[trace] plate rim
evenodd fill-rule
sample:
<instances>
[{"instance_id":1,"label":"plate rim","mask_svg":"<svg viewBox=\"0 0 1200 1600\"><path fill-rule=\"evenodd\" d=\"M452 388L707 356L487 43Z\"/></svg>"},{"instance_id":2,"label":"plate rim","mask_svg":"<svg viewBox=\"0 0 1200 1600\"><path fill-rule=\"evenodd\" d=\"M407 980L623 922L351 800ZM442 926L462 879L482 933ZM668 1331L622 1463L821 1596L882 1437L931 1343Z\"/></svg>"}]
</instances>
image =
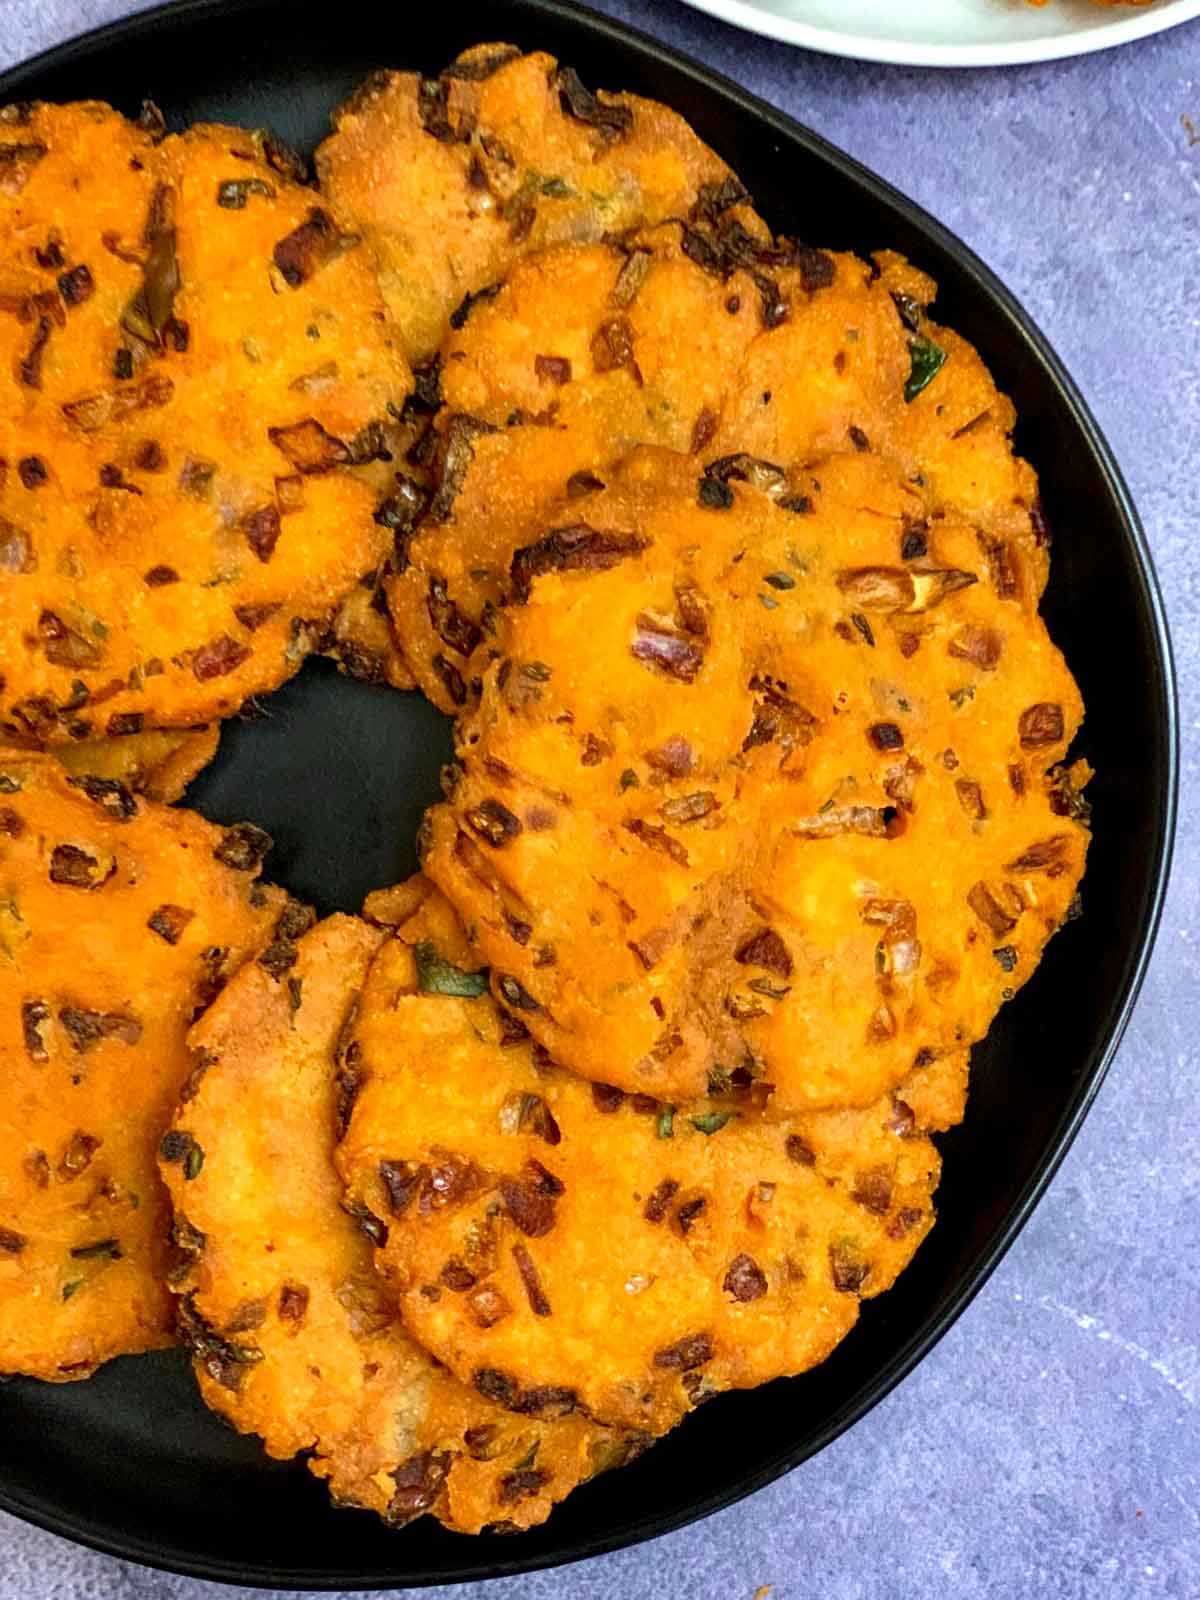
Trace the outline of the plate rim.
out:
<instances>
[{"instance_id":1,"label":"plate rim","mask_svg":"<svg viewBox=\"0 0 1200 1600\"><path fill-rule=\"evenodd\" d=\"M759 36L831 56L880 64L929 67L940 69L964 69L1039 64L1091 54L1153 36L1200 18L1200 0L1176 0L1171 12L1146 10L1111 22L1099 21L1077 32L1047 38L976 44L928 44L846 33L766 10L754 0L683 0L694 9Z\"/></svg>"},{"instance_id":2,"label":"plate rim","mask_svg":"<svg viewBox=\"0 0 1200 1600\"><path fill-rule=\"evenodd\" d=\"M1123 979L1107 1036L1080 1076L1045 1144L1045 1153L969 1274L931 1321L911 1336L805 1444L777 1452L734 1484L724 1483L680 1513L652 1514L630 1538L628 1528L597 1533L565 1551L527 1556L504 1556L465 1562L452 1576L430 1572L365 1578L360 1572L248 1567L244 1563L166 1552L140 1527L118 1535L90 1523L85 1507L72 1516L25 1502L0 1483L0 1510L92 1550L155 1569L229 1585L312 1592L430 1587L551 1569L643 1543L692 1524L747 1498L817 1454L875 1407L937 1345L985 1285L1025 1225L1058 1170L1103 1083L1133 1014L1154 949L1169 883L1177 820L1180 758L1178 684L1165 604L1144 528L1114 454L1081 392L1051 344L1000 278L953 232L899 190L808 126L691 56L639 28L570 0L509 0L527 21L558 18L657 59L761 126L800 144L872 195L944 251L1037 354L1108 483L1135 561L1136 583L1152 633L1158 722L1164 754L1165 782L1161 802L1161 829L1151 845L1152 869L1144 925ZM73 36L0 73L0 105L20 96L22 82L85 60L98 50L168 30L179 20L242 15L281 4L283 0L166 0ZM704 8L745 0L688 0ZM299 0L308 11L324 0Z\"/></svg>"}]
</instances>

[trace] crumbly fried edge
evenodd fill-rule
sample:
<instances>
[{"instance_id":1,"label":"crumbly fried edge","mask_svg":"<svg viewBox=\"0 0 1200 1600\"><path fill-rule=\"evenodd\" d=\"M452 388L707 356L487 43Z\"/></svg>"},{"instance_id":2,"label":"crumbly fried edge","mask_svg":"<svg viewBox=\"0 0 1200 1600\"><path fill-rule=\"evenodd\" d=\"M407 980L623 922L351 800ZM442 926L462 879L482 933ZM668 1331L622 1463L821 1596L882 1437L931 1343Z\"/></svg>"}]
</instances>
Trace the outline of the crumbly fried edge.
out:
<instances>
[{"instance_id":1,"label":"crumbly fried edge","mask_svg":"<svg viewBox=\"0 0 1200 1600\"><path fill-rule=\"evenodd\" d=\"M220 725L214 724L194 729L152 729L111 739L88 740L75 744L51 746L48 751L71 776L100 778L121 783L133 792L167 805L181 799L189 784L216 757L220 736ZM20 753L21 747L0 744L0 760L9 749Z\"/></svg>"},{"instance_id":2,"label":"crumbly fried edge","mask_svg":"<svg viewBox=\"0 0 1200 1600\"><path fill-rule=\"evenodd\" d=\"M590 94L573 71L542 52L524 55L512 45L484 44L462 53L437 79L386 71L373 73L334 115L334 131L316 153L322 191L343 226L363 235L376 260L385 299L411 362L417 367L435 355L446 328L506 276L515 260L559 241L597 239L688 213L700 193L734 181L727 167L675 111L630 94Z\"/></svg>"}]
</instances>

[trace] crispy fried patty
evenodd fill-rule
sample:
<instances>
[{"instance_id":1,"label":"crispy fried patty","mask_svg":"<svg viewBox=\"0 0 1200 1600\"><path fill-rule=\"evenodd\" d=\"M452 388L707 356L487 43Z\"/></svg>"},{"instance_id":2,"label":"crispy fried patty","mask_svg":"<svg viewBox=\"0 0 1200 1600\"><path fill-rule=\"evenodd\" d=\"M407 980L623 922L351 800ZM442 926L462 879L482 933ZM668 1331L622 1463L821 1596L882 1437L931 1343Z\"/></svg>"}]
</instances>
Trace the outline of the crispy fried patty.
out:
<instances>
[{"instance_id":1,"label":"crispy fried patty","mask_svg":"<svg viewBox=\"0 0 1200 1600\"><path fill-rule=\"evenodd\" d=\"M204 722L236 711L249 695L277 687L324 638L334 605L386 553L388 531L372 520L377 495L349 469L379 451L379 421L408 394L409 370L393 343L366 254L296 178L291 159L269 136L208 126L163 139L98 104L34 107L0 124L0 364L9 393L0 418L0 678L0 727L8 736L61 742Z\"/></svg>"},{"instance_id":2,"label":"crispy fried patty","mask_svg":"<svg viewBox=\"0 0 1200 1600\"><path fill-rule=\"evenodd\" d=\"M141 732L62 745L33 745L39 751L51 750L56 760L73 776L116 780L137 794L168 804L179 800L192 780L214 759L219 745L220 727L214 724L191 729L148 729ZM0 744L0 760L7 749L24 754L22 746Z\"/></svg>"},{"instance_id":3,"label":"crispy fried patty","mask_svg":"<svg viewBox=\"0 0 1200 1600\"><path fill-rule=\"evenodd\" d=\"M338 1504L370 1508L396 1527L427 1511L458 1531L475 1532L486 1526L527 1527L544 1519L555 1502L585 1477L629 1457L643 1441L592 1425L580 1417L517 1417L455 1380L404 1333L393 1297L371 1271L371 1244L344 1208L331 1157L339 1114L334 1054L382 934L351 918L336 915L298 938L283 955L246 967L189 1037L197 1065L196 1083L161 1145L162 1172L172 1195L180 1259L171 1281L205 1401L242 1431L260 1434L270 1454L284 1459L304 1451Z\"/></svg>"},{"instance_id":4,"label":"crispy fried patty","mask_svg":"<svg viewBox=\"0 0 1200 1600\"><path fill-rule=\"evenodd\" d=\"M0 755L0 1090L0 1374L25 1373L56 1381L85 1376L109 1357L170 1344L173 1322L166 1288L168 1205L154 1166L158 1140L193 1063L185 1044L188 1026L241 964L271 943L287 897L256 881L267 836L248 825L227 829L135 797L116 780L68 776L50 757Z\"/></svg>"},{"instance_id":5,"label":"crispy fried patty","mask_svg":"<svg viewBox=\"0 0 1200 1600\"><path fill-rule=\"evenodd\" d=\"M352 1029L341 1083L351 1125L338 1154L352 1209L363 1208L384 1269L414 1335L475 1390L520 1413L552 1404L660 1434L703 1397L806 1369L825 1357L857 1319L859 1300L889 1286L929 1229L939 1162L909 1103L887 1097L866 1109L766 1123L746 1096L675 1106L584 1081L552 1063L511 1014L498 1008L448 904L434 895L406 922L372 967ZM941 1092L953 1117L960 1064L949 1060ZM938 1117L936 1091L921 1108Z\"/></svg>"},{"instance_id":6,"label":"crispy fried patty","mask_svg":"<svg viewBox=\"0 0 1200 1600\"><path fill-rule=\"evenodd\" d=\"M1040 594L1047 570L1034 475L1010 448L1013 413L970 346L928 319L934 283L893 254L869 263L773 238L733 190L723 201L709 195L693 217L615 243L548 250L516 265L503 286L444 341L438 371L441 407L422 455L435 487L402 482L397 494L396 574L385 581L388 600L407 660L424 691L451 712L474 700L483 670L495 654L495 613L509 596L511 556L554 499L585 493L638 444L661 445L711 462L746 453L792 471L829 453L851 450L877 457L918 486L921 516L968 516L1008 585Z\"/></svg>"},{"instance_id":7,"label":"crispy fried patty","mask_svg":"<svg viewBox=\"0 0 1200 1600\"><path fill-rule=\"evenodd\" d=\"M553 1057L588 1077L678 1101L736 1075L769 1087L771 1113L869 1102L900 1081L923 1050L943 1051L981 1039L998 1007L1031 975L1046 941L1068 913L1086 852L1085 808L1061 762L1082 714L1078 693L1039 616L1032 584L1009 588L966 517L928 514L921 488L869 452L825 456L794 475L746 456L700 463L662 452L639 452L605 488L556 507L512 560L513 603L504 610L479 710L461 720L448 800L430 816L424 866L469 923L498 988Z\"/></svg>"}]
</instances>

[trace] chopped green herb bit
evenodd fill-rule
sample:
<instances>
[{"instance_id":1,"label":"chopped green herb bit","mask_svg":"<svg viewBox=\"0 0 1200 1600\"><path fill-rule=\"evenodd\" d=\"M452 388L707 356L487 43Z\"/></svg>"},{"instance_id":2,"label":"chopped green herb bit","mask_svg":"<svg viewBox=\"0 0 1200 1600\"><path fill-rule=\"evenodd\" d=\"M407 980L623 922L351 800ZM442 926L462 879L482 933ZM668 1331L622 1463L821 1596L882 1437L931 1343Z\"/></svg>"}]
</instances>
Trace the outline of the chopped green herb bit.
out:
<instances>
[{"instance_id":1,"label":"chopped green herb bit","mask_svg":"<svg viewBox=\"0 0 1200 1600\"><path fill-rule=\"evenodd\" d=\"M673 1138L675 1109L674 1105L664 1106L660 1113L657 1122L657 1135L659 1139Z\"/></svg>"},{"instance_id":2,"label":"chopped green herb bit","mask_svg":"<svg viewBox=\"0 0 1200 1600\"><path fill-rule=\"evenodd\" d=\"M635 770L626 768L621 774L619 780L619 789L622 791L633 788L639 787L639 780Z\"/></svg>"},{"instance_id":3,"label":"chopped green herb bit","mask_svg":"<svg viewBox=\"0 0 1200 1600\"><path fill-rule=\"evenodd\" d=\"M163 1162L182 1165L185 1179L191 1181L200 1173L204 1163L204 1153L191 1134L180 1130L171 1130L163 1137L159 1147L159 1157Z\"/></svg>"},{"instance_id":4,"label":"chopped green herb bit","mask_svg":"<svg viewBox=\"0 0 1200 1600\"><path fill-rule=\"evenodd\" d=\"M796 581L790 574L780 571L765 574L765 582L776 590L784 591L793 589L796 585Z\"/></svg>"},{"instance_id":5,"label":"chopped green herb bit","mask_svg":"<svg viewBox=\"0 0 1200 1600\"><path fill-rule=\"evenodd\" d=\"M850 613L852 624L870 648L875 648L874 633L866 616L858 612Z\"/></svg>"},{"instance_id":6,"label":"chopped green herb bit","mask_svg":"<svg viewBox=\"0 0 1200 1600\"><path fill-rule=\"evenodd\" d=\"M770 610L774 610L778 608L778 602L770 596L760 593L758 598L765 609Z\"/></svg>"},{"instance_id":7,"label":"chopped green herb bit","mask_svg":"<svg viewBox=\"0 0 1200 1600\"><path fill-rule=\"evenodd\" d=\"M973 700L975 696L975 687L971 685L965 685L950 692L949 697L956 709L960 709L969 700Z\"/></svg>"},{"instance_id":8,"label":"chopped green herb bit","mask_svg":"<svg viewBox=\"0 0 1200 1600\"><path fill-rule=\"evenodd\" d=\"M417 969L418 985L422 992L462 998L478 998L487 992L488 982L486 968L473 972L465 972L442 959L431 942L423 941L413 947L413 954Z\"/></svg>"},{"instance_id":9,"label":"chopped green herb bit","mask_svg":"<svg viewBox=\"0 0 1200 1600\"><path fill-rule=\"evenodd\" d=\"M73 1296L83 1285L85 1281L83 1278L70 1281L63 1285L61 1296L63 1302L69 1301Z\"/></svg>"},{"instance_id":10,"label":"chopped green herb bit","mask_svg":"<svg viewBox=\"0 0 1200 1600\"><path fill-rule=\"evenodd\" d=\"M114 1238L107 1238L91 1244L74 1248L70 1252L71 1258L77 1260L89 1260L103 1258L114 1259L121 1259L122 1251L118 1241Z\"/></svg>"},{"instance_id":11,"label":"chopped green herb bit","mask_svg":"<svg viewBox=\"0 0 1200 1600\"><path fill-rule=\"evenodd\" d=\"M790 991L790 985L774 984L770 979L761 977L750 980L748 986L751 991L775 1000L782 1000Z\"/></svg>"},{"instance_id":12,"label":"chopped green herb bit","mask_svg":"<svg viewBox=\"0 0 1200 1600\"><path fill-rule=\"evenodd\" d=\"M904 387L904 400L910 404L928 385L940 370L946 359L946 352L932 340L922 334L910 340L910 373Z\"/></svg>"},{"instance_id":13,"label":"chopped green herb bit","mask_svg":"<svg viewBox=\"0 0 1200 1600\"><path fill-rule=\"evenodd\" d=\"M711 1136L721 1129L731 1120L732 1112L711 1112L701 1114L690 1119L692 1126L698 1131L707 1136Z\"/></svg>"}]
</instances>

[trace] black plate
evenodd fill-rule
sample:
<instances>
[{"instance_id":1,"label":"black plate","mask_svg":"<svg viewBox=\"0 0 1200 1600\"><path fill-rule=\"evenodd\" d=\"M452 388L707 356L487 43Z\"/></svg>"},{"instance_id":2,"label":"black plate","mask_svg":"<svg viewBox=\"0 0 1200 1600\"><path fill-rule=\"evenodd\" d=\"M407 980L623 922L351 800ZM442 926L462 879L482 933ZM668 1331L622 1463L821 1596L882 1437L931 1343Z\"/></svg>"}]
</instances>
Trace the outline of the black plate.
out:
<instances>
[{"instance_id":1,"label":"black plate","mask_svg":"<svg viewBox=\"0 0 1200 1600\"><path fill-rule=\"evenodd\" d=\"M459 0L455 5L380 7L375 0L189 0L81 38L0 79L0 100L103 97L132 113L150 93L175 125L204 118L270 126L305 150L320 139L329 111L369 69L384 64L436 70L468 43L499 38L550 51L576 66L589 84L631 89L674 105L739 172L774 225L824 245L861 250L895 246L939 279L938 316L975 343L1020 414L1017 444L1039 469L1056 551L1045 611L1090 708L1079 748L1093 761L1095 838L1084 888L1086 915L1053 941L1038 974L1000 1016L976 1058L968 1121L945 1140L939 1223L895 1288L865 1307L859 1326L816 1374L712 1402L636 1464L578 1491L541 1530L508 1539L454 1537L427 1520L396 1534L365 1514L332 1512L324 1490L299 1466L277 1466L202 1409L179 1354L116 1361L89 1382L55 1388L19 1380L0 1389L0 1506L69 1537L147 1564L244 1584L333 1589L419 1585L519 1572L626 1546L711 1512L764 1485L826 1444L883 1396L946 1331L1010 1244L1073 1138L1128 1020L1159 916L1174 822L1177 759L1174 686L1163 610L1137 516L1103 439L1060 363L1005 289L958 241L907 200L815 136L735 87L622 26L551 0ZM349 684L316 662L267 703L268 718L227 729L219 762L193 789L193 801L216 819L252 818L279 840L268 869L322 910L357 909L364 891L410 870L415 825L449 745L446 722L416 697Z\"/></svg>"}]
</instances>

